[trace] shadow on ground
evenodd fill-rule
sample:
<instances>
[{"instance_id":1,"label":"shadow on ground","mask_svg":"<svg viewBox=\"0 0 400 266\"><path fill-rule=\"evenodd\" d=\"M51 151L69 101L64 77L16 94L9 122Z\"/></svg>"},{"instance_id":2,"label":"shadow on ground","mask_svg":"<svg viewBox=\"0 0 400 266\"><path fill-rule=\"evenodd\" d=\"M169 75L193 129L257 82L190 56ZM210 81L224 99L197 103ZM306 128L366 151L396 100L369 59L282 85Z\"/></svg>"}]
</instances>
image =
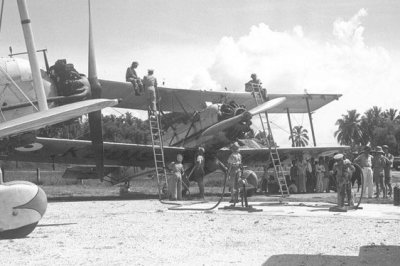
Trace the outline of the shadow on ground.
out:
<instances>
[{"instance_id":1,"label":"shadow on ground","mask_svg":"<svg viewBox=\"0 0 400 266\"><path fill-rule=\"evenodd\" d=\"M262 266L289 265L309 266L325 265L350 265L354 266L365 265L372 265L387 266L400 265L400 246L378 246L372 245L370 246L362 246L358 256L347 256L325 255L312 255L290 254L284 254L271 256Z\"/></svg>"}]
</instances>

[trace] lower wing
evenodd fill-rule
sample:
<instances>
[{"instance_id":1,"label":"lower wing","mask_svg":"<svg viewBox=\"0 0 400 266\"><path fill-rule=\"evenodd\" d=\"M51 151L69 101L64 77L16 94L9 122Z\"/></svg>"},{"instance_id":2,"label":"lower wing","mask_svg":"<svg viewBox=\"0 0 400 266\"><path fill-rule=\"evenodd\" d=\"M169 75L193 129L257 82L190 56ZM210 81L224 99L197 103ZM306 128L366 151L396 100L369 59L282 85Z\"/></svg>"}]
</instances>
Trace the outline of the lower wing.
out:
<instances>
[{"instance_id":1,"label":"lower wing","mask_svg":"<svg viewBox=\"0 0 400 266\"><path fill-rule=\"evenodd\" d=\"M279 147L277 148L281 161L292 158L299 155L307 155L311 157L317 158L321 156L332 156L336 152L340 153L350 149L349 146L322 146L320 147ZM247 165L252 165L256 164L260 165L265 164L270 160L269 147L257 147L240 147L240 153L242 156L243 163ZM229 156L231 152L229 149L224 149L219 150L217 155L220 160L226 161Z\"/></svg>"},{"instance_id":2,"label":"lower wing","mask_svg":"<svg viewBox=\"0 0 400 266\"><path fill-rule=\"evenodd\" d=\"M43 146L40 150L31 151L22 149L9 151L6 155L0 155L0 160L12 160L33 162L69 164L84 165L95 165L95 155L93 150L91 141L81 140L75 140L48 138L42 138L38 137L35 142ZM150 167L154 167L153 150L152 145L147 145L120 143L104 142L104 162L105 166L127 166ZM182 153L188 160L194 156L194 150L180 147L164 147L165 162L175 161L177 153Z\"/></svg>"}]
</instances>

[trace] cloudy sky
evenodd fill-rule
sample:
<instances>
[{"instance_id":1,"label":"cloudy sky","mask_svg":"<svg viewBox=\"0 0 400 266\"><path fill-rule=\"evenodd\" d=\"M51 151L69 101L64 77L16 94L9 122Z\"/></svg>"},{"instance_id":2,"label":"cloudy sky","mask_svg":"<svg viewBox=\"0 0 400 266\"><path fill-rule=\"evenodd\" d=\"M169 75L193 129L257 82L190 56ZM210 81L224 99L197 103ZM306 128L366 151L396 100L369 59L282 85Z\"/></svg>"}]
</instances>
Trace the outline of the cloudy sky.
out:
<instances>
[{"instance_id":1,"label":"cloudy sky","mask_svg":"<svg viewBox=\"0 0 400 266\"><path fill-rule=\"evenodd\" d=\"M270 0L202 0L148 0L144 1L126 0L94 0L92 4L98 71L101 78L123 81L126 68L133 60L139 61L139 74L144 75L147 68L155 68L156 77L170 87L217 90L226 87L230 90L241 91L250 74L256 72L270 93L303 93L306 88L309 93L340 93L344 96L338 101L324 107L313 114L318 146L336 144L333 134L336 120L349 109L356 109L361 113L373 105L389 108L400 108L397 93L400 87L400 2L395 0L374 1ZM62 57L73 63L79 71L87 73L87 2L80 0L27 0L37 47L48 48L50 63ZM16 1L6 1L0 38L0 55L7 56L9 45L16 52L25 50ZM274 115L272 119L274 123L273 129L281 146L287 145L288 128L285 116ZM294 115L292 123L309 128L307 115Z\"/></svg>"}]
</instances>

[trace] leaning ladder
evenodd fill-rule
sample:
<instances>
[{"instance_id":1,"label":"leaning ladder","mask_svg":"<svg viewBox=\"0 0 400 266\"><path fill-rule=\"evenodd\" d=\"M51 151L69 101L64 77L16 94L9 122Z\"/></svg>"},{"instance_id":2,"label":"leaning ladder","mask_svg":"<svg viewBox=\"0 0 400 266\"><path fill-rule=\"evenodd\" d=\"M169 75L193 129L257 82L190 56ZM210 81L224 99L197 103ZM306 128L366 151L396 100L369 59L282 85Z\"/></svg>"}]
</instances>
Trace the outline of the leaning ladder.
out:
<instances>
[{"instance_id":1,"label":"leaning ladder","mask_svg":"<svg viewBox=\"0 0 400 266\"><path fill-rule=\"evenodd\" d=\"M259 113L259 116L265 138L265 141L269 148L269 152L271 160L273 164L274 171L279 185L280 192L282 197L289 196L289 191L283 169L277 148L272 133L267 112ZM260 84L251 83L253 96L257 105L262 104L264 100L261 90L263 89Z\"/></svg>"},{"instance_id":2,"label":"leaning ladder","mask_svg":"<svg viewBox=\"0 0 400 266\"><path fill-rule=\"evenodd\" d=\"M156 173L159 197L160 201L162 199L162 195L164 186L168 187L166 170L164 155L163 139L160 128L160 117L158 111L149 111L148 114L152 144L154 160L155 169Z\"/></svg>"}]
</instances>

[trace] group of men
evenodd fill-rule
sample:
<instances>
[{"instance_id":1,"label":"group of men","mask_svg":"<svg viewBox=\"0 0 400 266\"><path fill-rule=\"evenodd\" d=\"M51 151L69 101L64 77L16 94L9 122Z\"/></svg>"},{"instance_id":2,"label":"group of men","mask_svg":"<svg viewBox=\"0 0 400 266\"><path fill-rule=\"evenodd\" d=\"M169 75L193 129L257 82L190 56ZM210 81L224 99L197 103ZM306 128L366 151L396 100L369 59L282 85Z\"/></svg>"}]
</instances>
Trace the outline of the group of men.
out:
<instances>
[{"instance_id":1,"label":"group of men","mask_svg":"<svg viewBox=\"0 0 400 266\"><path fill-rule=\"evenodd\" d=\"M373 157L371 154L371 148L367 146L364 149L361 154L354 159L354 163L358 164L361 168L363 173L364 179L363 185L364 193L367 193L369 199L373 197L373 184L375 181L376 187L376 198L380 198L380 188L383 192L383 198L387 198L388 193L390 197L392 192L391 181L391 168L394 157L389 153L389 149L387 145L376 146ZM356 169L349 159L345 159L344 154L337 154L334 156L335 162L331 173L336 177L338 194L338 206L343 208L345 198L346 196L350 206L353 206L353 201L351 188L354 181L353 175Z\"/></svg>"},{"instance_id":2,"label":"group of men","mask_svg":"<svg viewBox=\"0 0 400 266\"><path fill-rule=\"evenodd\" d=\"M188 190L190 180L197 182L199 189L199 197L204 200L204 177L206 173L205 168L205 151L203 147L199 147L195 154L193 167L186 176L182 163L183 156L180 154L177 155L177 162L170 163L169 167L172 171L172 174L168 180L168 188L170 200L182 200L182 189L184 185ZM243 169L241 154L239 152L239 146L237 142L233 142L230 147L231 153L227 161L227 167L217 159L216 165L224 172L227 174L228 182L231 195L230 203L238 203L239 191L242 186L250 184L256 188L258 183L257 175L252 171Z\"/></svg>"},{"instance_id":3,"label":"group of men","mask_svg":"<svg viewBox=\"0 0 400 266\"><path fill-rule=\"evenodd\" d=\"M139 66L138 62L133 61L130 67L127 68L126 75L126 81L132 83L134 91L136 96L144 95L145 93L149 111L153 112L157 110L157 102L160 100L158 96L157 89L157 79L153 76L154 72L154 69L149 69L147 75L141 80L138 76L135 69Z\"/></svg>"},{"instance_id":4,"label":"group of men","mask_svg":"<svg viewBox=\"0 0 400 266\"><path fill-rule=\"evenodd\" d=\"M182 200L183 186L185 186L187 191L190 181L194 181L198 183L199 191L199 197L204 200L204 181L205 171L204 167L205 163L204 153L205 151L203 147L199 147L195 154L193 167L187 176L183 165L183 155L180 153L177 154L177 158L176 162L171 162L168 167L171 171L172 175L167 179L168 185L168 194L170 200Z\"/></svg>"},{"instance_id":5,"label":"group of men","mask_svg":"<svg viewBox=\"0 0 400 266\"><path fill-rule=\"evenodd\" d=\"M393 163L394 157L393 155L389 153L389 149L387 145L377 146L374 151L374 156L371 155L371 148L367 146L363 151L354 161L356 163L362 168L364 179L364 193L367 193L368 198L372 198L373 194L373 183L377 184L376 185L376 198L380 198L380 189L384 193L382 194L383 198L387 198L388 194L390 197L392 193L391 180L391 167Z\"/></svg>"},{"instance_id":6,"label":"group of men","mask_svg":"<svg viewBox=\"0 0 400 266\"><path fill-rule=\"evenodd\" d=\"M315 192L318 193L325 192L330 192L331 182L331 176L330 171L332 169L334 162L333 158L325 157L320 156L317 161L314 157L312 157L305 155L297 159L292 160L292 165L289 169L284 163L283 168L285 172L290 173L287 175L289 187L289 191L292 193L311 193ZM268 178L268 171L266 174Z\"/></svg>"}]
</instances>

